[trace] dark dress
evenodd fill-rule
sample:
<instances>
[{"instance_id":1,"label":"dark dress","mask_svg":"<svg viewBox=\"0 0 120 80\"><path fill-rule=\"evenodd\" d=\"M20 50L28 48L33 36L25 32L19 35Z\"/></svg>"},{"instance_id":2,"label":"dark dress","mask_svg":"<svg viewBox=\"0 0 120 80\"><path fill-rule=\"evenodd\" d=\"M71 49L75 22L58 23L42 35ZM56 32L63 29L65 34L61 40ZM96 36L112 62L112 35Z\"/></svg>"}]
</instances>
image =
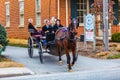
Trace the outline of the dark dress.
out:
<instances>
[{"instance_id":1,"label":"dark dress","mask_svg":"<svg viewBox=\"0 0 120 80\"><path fill-rule=\"evenodd\" d=\"M29 30L29 29L33 29L35 31L29 34L33 35L37 35L40 34L36 28L30 23L28 25L28 32Z\"/></svg>"},{"instance_id":2,"label":"dark dress","mask_svg":"<svg viewBox=\"0 0 120 80\"><path fill-rule=\"evenodd\" d=\"M51 41L54 39L51 37L52 33L52 28L49 24L49 26L44 25L42 28L42 35L45 36L46 36L46 42ZM44 33L48 30L49 32L48 33Z\"/></svg>"},{"instance_id":3,"label":"dark dress","mask_svg":"<svg viewBox=\"0 0 120 80\"><path fill-rule=\"evenodd\" d=\"M60 24L59 26L55 24L53 27L52 26L50 37L51 35L51 40L55 40L55 34L58 29L64 27Z\"/></svg>"},{"instance_id":4,"label":"dark dress","mask_svg":"<svg viewBox=\"0 0 120 80\"><path fill-rule=\"evenodd\" d=\"M56 25L58 24L55 25L57 28L58 29L63 27L63 25L59 24L61 25Z\"/></svg>"},{"instance_id":5,"label":"dark dress","mask_svg":"<svg viewBox=\"0 0 120 80\"><path fill-rule=\"evenodd\" d=\"M59 26L54 25L51 30L51 32L55 32L54 33L57 31L58 27Z\"/></svg>"},{"instance_id":6,"label":"dark dress","mask_svg":"<svg viewBox=\"0 0 120 80\"><path fill-rule=\"evenodd\" d=\"M49 26L44 25L42 28L42 35L45 36L50 33L51 33L52 26L51 28L50 24ZM48 29L49 33L45 33Z\"/></svg>"}]
</instances>

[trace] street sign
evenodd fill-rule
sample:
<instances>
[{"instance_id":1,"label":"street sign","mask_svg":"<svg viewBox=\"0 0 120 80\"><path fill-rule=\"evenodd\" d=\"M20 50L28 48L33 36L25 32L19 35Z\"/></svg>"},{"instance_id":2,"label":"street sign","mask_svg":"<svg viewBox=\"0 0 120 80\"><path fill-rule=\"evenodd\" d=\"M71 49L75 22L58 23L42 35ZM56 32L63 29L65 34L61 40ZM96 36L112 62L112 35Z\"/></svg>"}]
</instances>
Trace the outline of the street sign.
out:
<instances>
[{"instance_id":1,"label":"street sign","mask_svg":"<svg viewBox=\"0 0 120 80\"><path fill-rule=\"evenodd\" d=\"M84 39L87 41L94 41L94 32L92 31L93 32L87 31L85 33L86 38Z\"/></svg>"},{"instance_id":2,"label":"street sign","mask_svg":"<svg viewBox=\"0 0 120 80\"><path fill-rule=\"evenodd\" d=\"M85 23L86 21L85 25L85 29L87 29L89 31L94 29L94 15L90 14L88 14L85 18Z\"/></svg>"},{"instance_id":3,"label":"street sign","mask_svg":"<svg viewBox=\"0 0 120 80\"><path fill-rule=\"evenodd\" d=\"M84 15L84 45L86 49L87 47L87 43L88 41L93 42L93 49L95 52L96 48L96 41L95 36L96 38L95 34L96 36L95 29L95 16L91 14L87 14L89 15Z\"/></svg>"},{"instance_id":4,"label":"street sign","mask_svg":"<svg viewBox=\"0 0 120 80\"><path fill-rule=\"evenodd\" d=\"M84 16L84 26L85 24L84 28L85 40L86 41L94 41L95 33L94 35L95 22L95 16L91 14L87 14L89 15Z\"/></svg>"}]
</instances>

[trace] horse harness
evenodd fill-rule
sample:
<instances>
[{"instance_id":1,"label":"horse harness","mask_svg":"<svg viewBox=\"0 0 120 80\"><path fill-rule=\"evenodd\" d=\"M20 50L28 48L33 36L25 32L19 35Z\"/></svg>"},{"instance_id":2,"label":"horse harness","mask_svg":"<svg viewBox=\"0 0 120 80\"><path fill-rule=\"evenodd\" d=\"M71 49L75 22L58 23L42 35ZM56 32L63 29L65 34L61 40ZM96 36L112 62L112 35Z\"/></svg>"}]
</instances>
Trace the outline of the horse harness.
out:
<instances>
[{"instance_id":1,"label":"horse harness","mask_svg":"<svg viewBox=\"0 0 120 80\"><path fill-rule=\"evenodd\" d=\"M65 38L72 43L77 40L77 37L75 37L72 39L70 39L68 27L67 30L63 32L65 35L62 35L61 33L60 37L55 39L57 41L61 41ZM56 33L57 34L61 29L65 29L64 28L60 28Z\"/></svg>"}]
</instances>

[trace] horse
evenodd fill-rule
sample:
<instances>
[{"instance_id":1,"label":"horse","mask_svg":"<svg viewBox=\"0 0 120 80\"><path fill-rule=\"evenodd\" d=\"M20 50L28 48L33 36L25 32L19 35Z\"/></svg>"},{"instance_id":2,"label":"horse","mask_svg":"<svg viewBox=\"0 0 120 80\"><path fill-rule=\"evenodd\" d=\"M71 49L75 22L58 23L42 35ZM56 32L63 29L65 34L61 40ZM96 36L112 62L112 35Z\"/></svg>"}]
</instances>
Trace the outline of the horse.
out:
<instances>
[{"instance_id":1,"label":"horse","mask_svg":"<svg viewBox=\"0 0 120 80\"><path fill-rule=\"evenodd\" d=\"M75 63L77 58L76 49L77 41L76 34L77 36L77 31L79 24L79 19L78 18L74 18L70 20L72 21L71 22L67 28L64 27L57 30L55 36L56 43L59 56L59 63L62 64L61 53L62 49L64 49L66 54L67 61L68 67L68 71L71 72L72 72L72 70L71 65L72 67ZM68 52L72 51L73 60L71 64L71 60L70 53Z\"/></svg>"}]
</instances>

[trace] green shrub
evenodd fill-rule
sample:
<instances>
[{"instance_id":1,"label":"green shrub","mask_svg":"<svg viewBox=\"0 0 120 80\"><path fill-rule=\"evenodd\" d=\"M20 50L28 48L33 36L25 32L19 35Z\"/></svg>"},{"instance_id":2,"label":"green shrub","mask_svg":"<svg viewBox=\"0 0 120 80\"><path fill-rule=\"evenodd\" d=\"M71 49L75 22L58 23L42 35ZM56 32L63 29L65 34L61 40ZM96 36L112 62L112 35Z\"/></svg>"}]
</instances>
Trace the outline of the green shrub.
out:
<instances>
[{"instance_id":1,"label":"green shrub","mask_svg":"<svg viewBox=\"0 0 120 80\"><path fill-rule=\"evenodd\" d=\"M120 58L120 54L115 54L115 55L107 57L107 59L119 59Z\"/></svg>"},{"instance_id":2,"label":"green shrub","mask_svg":"<svg viewBox=\"0 0 120 80\"><path fill-rule=\"evenodd\" d=\"M120 33L118 32L113 34L112 33L112 38L111 38L113 42L120 42Z\"/></svg>"},{"instance_id":3,"label":"green shrub","mask_svg":"<svg viewBox=\"0 0 120 80\"><path fill-rule=\"evenodd\" d=\"M8 43L6 30L4 28L0 23L0 44L5 47L5 45L6 47Z\"/></svg>"}]
</instances>

